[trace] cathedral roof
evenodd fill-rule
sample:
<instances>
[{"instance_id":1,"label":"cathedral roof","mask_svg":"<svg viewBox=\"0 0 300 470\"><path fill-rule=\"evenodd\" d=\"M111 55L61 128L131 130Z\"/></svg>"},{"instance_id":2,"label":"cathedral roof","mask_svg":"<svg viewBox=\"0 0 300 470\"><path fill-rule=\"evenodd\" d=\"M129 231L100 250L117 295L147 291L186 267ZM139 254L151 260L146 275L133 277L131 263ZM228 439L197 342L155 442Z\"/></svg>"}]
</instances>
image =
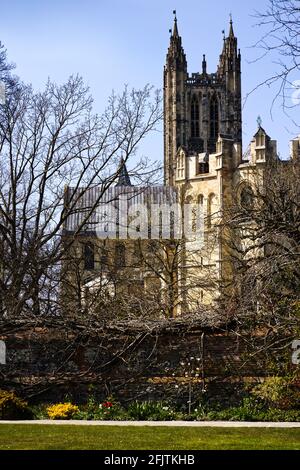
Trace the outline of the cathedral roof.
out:
<instances>
[{"instance_id":1,"label":"cathedral roof","mask_svg":"<svg viewBox=\"0 0 300 470\"><path fill-rule=\"evenodd\" d=\"M113 207L116 209L121 198L126 200L129 207L133 205L143 205L147 207L150 204L175 204L179 201L178 192L178 188L165 186L151 186L147 187L129 186L112 186L107 189L100 185L86 189L83 193L83 188L75 189L71 187L67 187L65 193L65 204L70 208L70 214L67 218L64 224L63 231L64 235L70 235L78 230L90 213L89 219L81 231L84 233L94 233L101 217L102 211L106 211L106 207Z\"/></svg>"}]
</instances>

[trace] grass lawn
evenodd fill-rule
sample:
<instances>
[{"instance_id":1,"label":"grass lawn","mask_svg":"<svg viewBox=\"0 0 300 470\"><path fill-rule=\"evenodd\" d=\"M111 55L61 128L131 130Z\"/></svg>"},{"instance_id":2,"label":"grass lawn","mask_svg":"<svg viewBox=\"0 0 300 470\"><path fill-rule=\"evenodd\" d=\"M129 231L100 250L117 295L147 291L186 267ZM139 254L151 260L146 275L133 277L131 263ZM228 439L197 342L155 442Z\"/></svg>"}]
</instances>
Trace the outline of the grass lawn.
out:
<instances>
[{"instance_id":1,"label":"grass lawn","mask_svg":"<svg viewBox=\"0 0 300 470\"><path fill-rule=\"evenodd\" d=\"M167 427L127 427L111 426L33 425L0 424L0 450L7 450L121 450L232 450L300 450L300 428L273 429L253 428L213 428Z\"/></svg>"}]
</instances>

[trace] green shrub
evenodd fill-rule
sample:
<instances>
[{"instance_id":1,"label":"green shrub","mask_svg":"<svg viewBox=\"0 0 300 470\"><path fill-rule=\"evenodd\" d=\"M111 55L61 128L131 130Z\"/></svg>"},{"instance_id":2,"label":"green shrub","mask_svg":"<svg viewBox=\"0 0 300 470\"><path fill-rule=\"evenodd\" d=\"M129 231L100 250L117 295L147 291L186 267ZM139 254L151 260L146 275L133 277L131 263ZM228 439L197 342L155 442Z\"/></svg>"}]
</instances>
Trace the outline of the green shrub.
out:
<instances>
[{"instance_id":1,"label":"green shrub","mask_svg":"<svg viewBox=\"0 0 300 470\"><path fill-rule=\"evenodd\" d=\"M110 397L105 401L101 403L98 402L93 395L88 399L86 404L80 407L80 409L75 418L77 419L96 420L126 420L127 416L126 411L114 399Z\"/></svg>"},{"instance_id":2,"label":"green shrub","mask_svg":"<svg viewBox=\"0 0 300 470\"><path fill-rule=\"evenodd\" d=\"M49 404L39 404L37 405L33 405L30 407L32 412L33 418L38 420L41 419L48 419L47 406L48 408Z\"/></svg>"},{"instance_id":3,"label":"green shrub","mask_svg":"<svg viewBox=\"0 0 300 470\"><path fill-rule=\"evenodd\" d=\"M263 409L263 405L257 400L251 397L249 398L244 398L241 404L238 406L225 409L209 411L207 413L202 419L214 420L245 421L256 421L259 414Z\"/></svg>"},{"instance_id":4,"label":"green shrub","mask_svg":"<svg viewBox=\"0 0 300 470\"><path fill-rule=\"evenodd\" d=\"M0 390L0 419L5 420L25 419L29 419L33 416L27 402L20 398L13 392L6 391L4 390Z\"/></svg>"},{"instance_id":5,"label":"green shrub","mask_svg":"<svg viewBox=\"0 0 300 470\"><path fill-rule=\"evenodd\" d=\"M213 410L208 410L204 412L197 413L193 418L197 420L213 420L236 421L263 421L267 422L274 421L284 421L288 422L291 421L300 422L300 410L286 410L275 408L266 408L266 405L259 399L253 397L243 398L242 403L238 406L225 409Z\"/></svg>"},{"instance_id":6,"label":"green shrub","mask_svg":"<svg viewBox=\"0 0 300 470\"><path fill-rule=\"evenodd\" d=\"M283 377L275 377L267 377L263 382L257 385L252 389L251 394L264 402L269 406L281 409L289 409L299 407L300 403L300 392L293 389L291 379Z\"/></svg>"},{"instance_id":7,"label":"green shrub","mask_svg":"<svg viewBox=\"0 0 300 470\"><path fill-rule=\"evenodd\" d=\"M152 420L156 421L163 420L172 420L176 419L176 414L174 410L167 404L160 402L154 402L150 401L140 402L134 401L136 402L131 403L128 409L128 415L130 419L137 420Z\"/></svg>"},{"instance_id":8,"label":"green shrub","mask_svg":"<svg viewBox=\"0 0 300 470\"><path fill-rule=\"evenodd\" d=\"M257 416L257 420L262 421L272 421L277 422L275 421L292 422L299 422L300 420L300 410L286 410L273 408L269 408L271 409L261 411Z\"/></svg>"},{"instance_id":9,"label":"green shrub","mask_svg":"<svg viewBox=\"0 0 300 470\"><path fill-rule=\"evenodd\" d=\"M194 407L190 415L186 414L184 417L185 420L192 421L199 421L206 420L208 412L212 410L215 410L215 408L210 408L209 404L208 403L198 402Z\"/></svg>"},{"instance_id":10,"label":"green shrub","mask_svg":"<svg viewBox=\"0 0 300 470\"><path fill-rule=\"evenodd\" d=\"M95 399L94 396L91 396L85 405L81 406L79 411L76 415L76 419L84 419L89 420L98 419L102 419L94 416L97 414L97 404Z\"/></svg>"}]
</instances>

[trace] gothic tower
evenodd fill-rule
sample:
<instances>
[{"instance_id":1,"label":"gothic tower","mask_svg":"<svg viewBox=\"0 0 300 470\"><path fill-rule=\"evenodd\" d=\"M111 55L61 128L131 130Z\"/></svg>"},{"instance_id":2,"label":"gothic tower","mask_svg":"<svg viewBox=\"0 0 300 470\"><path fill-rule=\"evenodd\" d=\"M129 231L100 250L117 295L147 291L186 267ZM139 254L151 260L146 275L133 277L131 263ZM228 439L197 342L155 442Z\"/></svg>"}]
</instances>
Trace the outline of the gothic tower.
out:
<instances>
[{"instance_id":1,"label":"gothic tower","mask_svg":"<svg viewBox=\"0 0 300 470\"><path fill-rule=\"evenodd\" d=\"M203 57L201 73L194 73L190 76L187 72L187 61L182 45L182 41L178 31L177 20L175 15L173 29L164 69L164 163L165 185L175 185L175 169L177 152L180 147L184 149L187 154L207 154L206 166L199 168L199 172L209 171L209 154L216 153L216 145L219 135L232 139L236 142L241 142L242 134L241 101L241 57L240 52L237 48L237 39L234 34L232 20L231 18L228 38L224 38L223 50L221 54L217 72L209 74L207 70L207 64L205 54Z\"/></svg>"},{"instance_id":2,"label":"gothic tower","mask_svg":"<svg viewBox=\"0 0 300 470\"><path fill-rule=\"evenodd\" d=\"M187 63L185 54L182 45L182 40L178 33L177 20L175 15L173 31L170 40L170 44L167 55L166 65L164 69L164 176L166 185L172 185L174 182L174 174L175 170L174 166L177 150L181 145L185 145L186 141L186 92L186 85L188 77L187 70Z\"/></svg>"}]
</instances>

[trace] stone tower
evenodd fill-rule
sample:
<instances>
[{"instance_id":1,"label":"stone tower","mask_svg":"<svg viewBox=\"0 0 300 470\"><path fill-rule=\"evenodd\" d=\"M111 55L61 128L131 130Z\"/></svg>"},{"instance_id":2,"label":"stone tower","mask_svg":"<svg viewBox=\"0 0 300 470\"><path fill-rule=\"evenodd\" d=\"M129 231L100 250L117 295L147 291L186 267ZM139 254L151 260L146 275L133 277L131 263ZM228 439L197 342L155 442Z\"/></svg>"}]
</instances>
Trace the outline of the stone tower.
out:
<instances>
[{"instance_id":1,"label":"stone tower","mask_svg":"<svg viewBox=\"0 0 300 470\"><path fill-rule=\"evenodd\" d=\"M230 19L229 35L224 40L223 48L216 73L208 73L205 54L203 58L201 72L194 73L190 76L187 71L187 62L177 24L177 19L175 15L173 29L164 69L164 172L166 185L175 185L175 179L176 156L180 147L185 150L186 155L195 153L207 155L205 165L199 166L199 173L208 173L209 161L209 154L216 153L216 145L219 135L232 139L236 142L241 142L242 134L241 101L241 56L237 46L237 39L234 34L232 20Z\"/></svg>"}]
</instances>

